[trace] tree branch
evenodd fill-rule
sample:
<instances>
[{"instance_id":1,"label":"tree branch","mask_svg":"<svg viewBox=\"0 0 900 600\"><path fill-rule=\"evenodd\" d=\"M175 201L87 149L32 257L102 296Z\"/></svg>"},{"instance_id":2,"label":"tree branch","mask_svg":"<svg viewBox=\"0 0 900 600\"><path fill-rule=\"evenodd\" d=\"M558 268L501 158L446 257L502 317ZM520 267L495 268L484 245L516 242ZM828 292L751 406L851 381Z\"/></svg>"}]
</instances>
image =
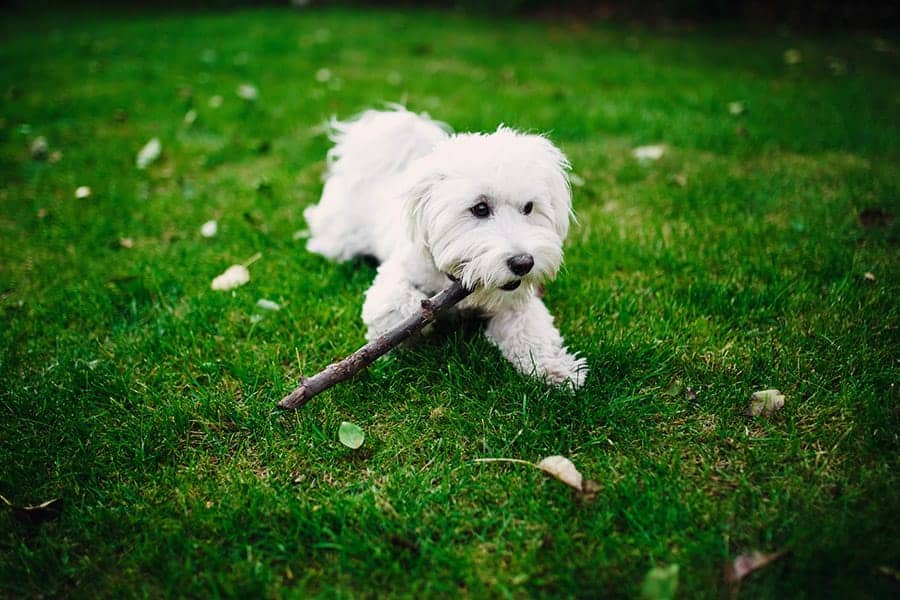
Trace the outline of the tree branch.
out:
<instances>
[{"instance_id":1,"label":"tree branch","mask_svg":"<svg viewBox=\"0 0 900 600\"><path fill-rule=\"evenodd\" d=\"M351 355L340 361L332 364L310 378L302 377L300 385L276 405L283 409L297 409L304 405L317 394L351 377L433 321L437 315L453 306L469 295L471 291L463 287L458 281L454 281L446 288L431 298L422 300L420 311L409 317L394 329L365 345Z\"/></svg>"}]
</instances>

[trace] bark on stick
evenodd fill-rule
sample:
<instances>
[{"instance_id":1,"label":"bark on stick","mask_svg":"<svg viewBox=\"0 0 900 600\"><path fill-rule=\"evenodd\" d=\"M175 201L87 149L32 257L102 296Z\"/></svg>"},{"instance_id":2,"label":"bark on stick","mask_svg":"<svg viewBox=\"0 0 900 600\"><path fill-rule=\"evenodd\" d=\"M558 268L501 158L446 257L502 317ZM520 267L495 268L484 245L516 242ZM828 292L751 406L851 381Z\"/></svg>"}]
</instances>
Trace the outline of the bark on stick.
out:
<instances>
[{"instance_id":1,"label":"bark on stick","mask_svg":"<svg viewBox=\"0 0 900 600\"><path fill-rule=\"evenodd\" d=\"M422 300L420 311L409 317L394 329L368 343L346 358L330 365L320 372L308 378L302 376L300 385L277 404L279 408L290 410L300 408L316 395L340 382L350 378L392 349L433 321L437 315L455 305L471 293L458 282L454 281L446 288L431 298Z\"/></svg>"}]
</instances>

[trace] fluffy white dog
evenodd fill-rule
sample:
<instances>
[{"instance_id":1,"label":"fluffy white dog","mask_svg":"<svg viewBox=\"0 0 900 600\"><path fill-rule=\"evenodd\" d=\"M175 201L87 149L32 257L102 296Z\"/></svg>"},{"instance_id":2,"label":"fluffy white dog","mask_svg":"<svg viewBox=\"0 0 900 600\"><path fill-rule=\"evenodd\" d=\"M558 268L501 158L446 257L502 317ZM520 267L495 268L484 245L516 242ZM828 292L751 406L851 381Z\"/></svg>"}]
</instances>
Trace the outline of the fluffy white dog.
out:
<instances>
[{"instance_id":1,"label":"fluffy white dog","mask_svg":"<svg viewBox=\"0 0 900 600\"><path fill-rule=\"evenodd\" d=\"M569 164L563 153L543 136L524 134L502 126L493 134L450 134L448 126L398 107L390 111L366 111L352 121L331 123L331 138L335 145L327 154L328 167L321 201L303 211L311 232L306 249L340 262L358 256L374 256L380 263L375 280L366 293L362 314L371 341L420 309L421 301L445 287L449 276L475 291L458 305L459 310L473 309L488 319L485 335L517 369L556 384L583 385L587 372L586 361L568 352L551 316L538 295L539 283L554 278L560 266L571 214L571 197L567 174Z\"/></svg>"}]
</instances>

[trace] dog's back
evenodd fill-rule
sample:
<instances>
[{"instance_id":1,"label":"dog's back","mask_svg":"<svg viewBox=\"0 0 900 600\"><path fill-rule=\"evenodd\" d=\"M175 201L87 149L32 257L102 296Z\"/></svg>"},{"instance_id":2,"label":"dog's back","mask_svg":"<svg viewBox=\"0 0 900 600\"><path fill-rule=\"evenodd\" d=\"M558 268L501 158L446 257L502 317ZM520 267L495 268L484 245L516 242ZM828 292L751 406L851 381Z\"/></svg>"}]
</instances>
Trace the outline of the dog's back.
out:
<instances>
[{"instance_id":1,"label":"dog's back","mask_svg":"<svg viewBox=\"0 0 900 600\"><path fill-rule=\"evenodd\" d=\"M390 207L373 206L388 181L400 173L412 162L430 152L435 145L447 137L449 128L428 118L408 111L399 106L390 111L367 110L353 120L343 121L332 120L330 124L330 137L334 145L327 155L327 168L322 196L319 204L307 208L304 213L311 235L306 249L341 262L360 255L379 255L370 234L376 229L370 220L385 216L378 213Z\"/></svg>"}]
</instances>

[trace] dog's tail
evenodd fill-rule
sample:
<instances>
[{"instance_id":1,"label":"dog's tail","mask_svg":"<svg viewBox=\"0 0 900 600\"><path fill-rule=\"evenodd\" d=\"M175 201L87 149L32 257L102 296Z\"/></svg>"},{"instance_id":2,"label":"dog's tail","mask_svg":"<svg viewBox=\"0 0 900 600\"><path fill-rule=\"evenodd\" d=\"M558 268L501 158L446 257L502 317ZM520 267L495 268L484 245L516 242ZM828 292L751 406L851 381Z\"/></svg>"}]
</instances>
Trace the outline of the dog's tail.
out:
<instances>
[{"instance_id":1,"label":"dog's tail","mask_svg":"<svg viewBox=\"0 0 900 600\"><path fill-rule=\"evenodd\" d=\"M446 138L452 130L446 124L433 120L426 114L416 114L399 105L391 105L392 111L367 110L351 120L342 121L332 118L329 124L329 137L335 144L327 155L328 170L325 175L326 180L337 175L381 179L399 173L411 162L427 154L438 143Z\"/></svg>"}]
</instances>

